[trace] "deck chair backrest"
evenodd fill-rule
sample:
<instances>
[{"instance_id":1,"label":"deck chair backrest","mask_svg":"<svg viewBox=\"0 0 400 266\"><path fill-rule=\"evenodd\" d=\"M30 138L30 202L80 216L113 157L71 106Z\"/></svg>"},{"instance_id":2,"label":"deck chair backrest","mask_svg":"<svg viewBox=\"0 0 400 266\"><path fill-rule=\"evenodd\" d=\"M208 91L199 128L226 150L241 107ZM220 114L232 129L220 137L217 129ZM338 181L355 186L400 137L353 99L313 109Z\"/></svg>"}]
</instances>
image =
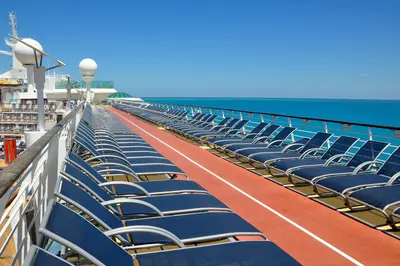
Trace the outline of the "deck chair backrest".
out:
<instances>
[{"instance_id":1,"label":"deck chair backrest","mask_svg":"<svg viewBox=\"0 0 400 266\"><path fill-rule=\"evenodd\" d=\"M51 237L57 236L56 242L68 247L76 251L91 261L96 265L133 265L132 256L115 243L112 239L108 237L91 223L69 208L51 200L48 207L47 218L40 226L39 233L51 239L54 239ZM96 242L96 246L92 244ZM72 244L75 246L68 246Z\"/></svg>"},{"instance_id":2,"label":"deck chair backrest","mask_svg":"<svg viewBox=\"0 0 400 266\"><path fill-rule=\"evenodd\" d=\"M280 126L275 124L270 124L260 135L260 137L270 137L274 132L280 128Z\"/></svg>"},{"instance_id":3,"label":"deck chair backrest","mask_svg":"<svg viewBox=\"0 0 400 266\"><path fill-rule=\"evenodd\" d=\"M110 210L105 207L88 193L66 179L63 177L60 183L60 187L58 192L56 192L56 196L80 209L83 213L90 213L95 216L102 222L105 223L101 225L108 229L108 230L124 226L119 218L113 214Z\"/></svg>"},{"instance_id":4,"label":"deck chair backrest","mask_svg":"<svg viewBox=\"0 0 400 266\"><path fill-rule=\"evenodd\" d=\"M224 126L227 128L232 128L237 122L238 124L239 118L233 118Z\"/></svg>"},{"instance_id":5,"label":"deck chair backrest","mask_svg":"<svg viewBox=\"0 0 400 266\"><path fill-rule=\"evenodd\" d=\"M383 151L389 145L388 143L376 141L368 140L368 141L364 143L349 161L347 165L352 167L356 167L362 163L369 161L374 161Z\"/></svg>"},{"instance_id":6,"label":"deck chair backrest","mask_svg":"<svg viewBox=\"0 0 400 266\"><path fill-rule=\"evenodd\" d=\"M266 122L262 122L260 123L255 127L251 130L249 134L257 134L259 133L270 124Z\"/></svg>"},{"instance_id":7,"label":"deck chair backrest","mask_svg":"<svg viewBox=\"0 0 400 266\"><path fill-rule=\"evenodd\" d=\"M90 177L84 173L78 168L69 163L65 163L65 167L62 173L64 174L65 172L65 176L69 176L74 182L78 183L83 186L88 190L97 198L102 201L106 201L111 200L114 198L106 192L103 188L99 186L97 182L91 177Z\"/></svg>"},{"instance_id":8,"label":"deck chair backrest","mask_svg":"<svg viewBox=\"0 0 400 266\"><path fill-rule=\"evenodd\" d=\"M240 120L239 122L232 127L232 129L237 130L239 130L243 128L249 121L247 120Z\"/></svg>"},{"instance_id":9,"label":"deck chair backrest","mask_svg":"<svg viewBox=\"0 0 400 266\"><path fill-rule=\"evenodd\" d=\"M336 139L336 141L332 143L331 147L328 148L321 158L322 159L328 159L335 155L344 154L346 154L351 147L358 141L358 138L351 137L345 136L340 136L340 137Z\"/></svg>"},{"instance_id":10,"label":"deck chair backrest","mask_svg":"<svg viewBox=\"0 0 400 266\"><path fill-rule=\"evenodd\" d=\"M199 117L201 114L202 113L197 113L195 114L194 114L192 118L191 119L191 120L195 120L195 121L199 119Z\"/></svg>"},{"instance_id":11,"label":"deck chair backrest","mask_svg":"<svg viewBox=\"0 0 400 266\"><path fill-rule=\"evenodd\" d=\"M71 152L68 154L67 161L69 162L76 166L78 168L83 170L84 171L94 179L97 183L101 183L106 182L106 179L85 161L82 159L77 155Z\"/></svg>"},{"instance_id":12,"label":"deck chair backrest","mask_svg":"<svg viewBox=\"0 0 400 266\"><path fill-rule=\"evenodd\" d=\"M218 115L211 115L203 122L207 123L211 123L217 116Z\"/></svg>"},{"instance_id":13,"label":"deck chair backrest","mask_svg":"<svg viewBox=\"0 0 400 266\"><path fill-rule=\"evenodd\" d=\"M296 128L289 127L285 127L279 131L270 141L275 141L280 140L273 146L280 146L292 133L295 129Z\"/></svg>"},{"instance_id":14,"label":"deck chair backrest","mask_svg":"<svg viewBox=\"0 0 400 266\"><path fill-rule=\"evenodd\" d=\"M399 172L400 172L400 147L397 147L380 168L377 173L378 174L384 175L390 177Z\"/></svg>"},{"instance_id":15,"label":"deck chair backrest","mask_svg":"<svg viewBox=\"0 0 400 266\"><path fill-rule=\"evenodd\" d=\"M73 266L73 264L72 264L58 256L36 246L31 246L31 248L28 253L27 257L25 257L25 260L22 266L41 266L45 265L58 266Z\"/></svg>"},{"instance_id":16,"label":"deck chair backrest","mask_svg":"<svg viewBox=\"0 0 400 266\"><path fill-rule=\"evenodd\" d=\"M303 147L300 151L300 153L306 152L307 150L316 148L320 148L332 135L331 133L319 132L317 132L314 136L309 139L309 140Z\"/></svg>"},{"instance_id":17,"label":"deck chair backrest","mask_svg":"<svg viewBox=\"0 0 400 266\"><path fill-rule=\"evenodd\" d=\"M228 123L229 120L230 122L231 118L230 117L226 117L222 119L216 126L223 126Z\"/></svg>"}]
</instances>

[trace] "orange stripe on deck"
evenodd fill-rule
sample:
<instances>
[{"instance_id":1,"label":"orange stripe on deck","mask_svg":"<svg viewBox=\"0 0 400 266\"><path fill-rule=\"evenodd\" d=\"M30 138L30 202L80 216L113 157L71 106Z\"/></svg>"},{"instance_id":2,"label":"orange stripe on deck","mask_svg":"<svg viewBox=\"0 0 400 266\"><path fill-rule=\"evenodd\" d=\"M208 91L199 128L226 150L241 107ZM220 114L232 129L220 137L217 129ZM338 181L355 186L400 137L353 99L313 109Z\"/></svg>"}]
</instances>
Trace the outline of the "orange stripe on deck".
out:
<instances>
[{"instance_id":1,"label":"orange stripe on deck","mask_svg":"<svg viewBox=\"0 0 400 266\"><path fill-rule=\"evenodd\" d=\"M189 175L190 179L197 182L246 220L265 234L272 241L278 245L301 263L308 265L337 265L366 264L393 265L399 263L400 255L400 242L374 229L368 227L309 199L272 182L266 180L262 177L215 156L209 152L176 137L171 134L117 109L109 108L111 112L125 124L163 155Z\"/></svg>"}]
</instances>

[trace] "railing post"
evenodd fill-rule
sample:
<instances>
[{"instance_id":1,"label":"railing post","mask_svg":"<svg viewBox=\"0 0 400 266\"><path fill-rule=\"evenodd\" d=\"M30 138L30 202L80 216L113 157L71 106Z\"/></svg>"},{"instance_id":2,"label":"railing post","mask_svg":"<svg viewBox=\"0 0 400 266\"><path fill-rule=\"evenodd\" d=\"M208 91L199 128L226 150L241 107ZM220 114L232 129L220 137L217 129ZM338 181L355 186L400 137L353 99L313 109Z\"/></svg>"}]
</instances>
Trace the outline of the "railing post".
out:
<instances>
[{"instance_id":1,"label":"railing post","mask_svg":"<svg viewBox=\"0 0 400 266\"><path fill-rule=\"evenodd\" d=\"M372 130L371 127L368 127L368 134L369 140L372 140L373 138Z\"/></svg>"},{"instance_id":2,"label":"railing post","mask_svg":"<svg viewBox=\"0 0 400 266\"><path fill-rule=\"evenodd\" d=\"M290 117L288 117L288 123L289 127L292 127L292 122ZM291 135L292 142L294 142L295 141L293 132Z\"/></svg>"},{"instance_id":3,"label":"railing post","mask_svg":"<svg viewBox=\"0 0 400 266\"><path fill-rule=\"evenodd\" d=\"M325 133L329 133L328 128L327 122L324 121L323 123L324 127L324 131ZM330 148L331 144L330 145L330 141L328 138L327 143L328 148Z\"/></svg>"},{"instance_id":4,"label":"railing post","mask_svg":"<svg viewBox=\"0 0 400 266\"><path fill-rule=\"evenodd\" d=\"M260 118L261 122L264 122L264 118L262 114L260 114Z\"/></svg>"}]
</instances>

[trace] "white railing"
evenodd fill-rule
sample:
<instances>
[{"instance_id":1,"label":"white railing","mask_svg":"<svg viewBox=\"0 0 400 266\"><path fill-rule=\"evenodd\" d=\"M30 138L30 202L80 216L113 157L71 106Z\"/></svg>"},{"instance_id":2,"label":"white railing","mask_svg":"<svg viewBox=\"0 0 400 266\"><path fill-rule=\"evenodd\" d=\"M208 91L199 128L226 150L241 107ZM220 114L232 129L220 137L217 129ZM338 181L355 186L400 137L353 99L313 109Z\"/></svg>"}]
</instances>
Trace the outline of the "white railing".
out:
<instances>
[{"instance_id":1,"label":"white railing","mask_svg":"<svg viewBox=\"0 0 400 266\"><path fill-rule=\"evenodd\" d=\"M0 173L0 209L2 213L0 220L0 265L21 265L29 249L32 244L37 244L39 237L37 230L43 218L49 200L54 197L54 191L56 180L62 166L64 159L71 144L73 135L82 116L83 105L79 105L55 127L50 130L30 147L18 158Z\"/></svg>"}]
</instances>

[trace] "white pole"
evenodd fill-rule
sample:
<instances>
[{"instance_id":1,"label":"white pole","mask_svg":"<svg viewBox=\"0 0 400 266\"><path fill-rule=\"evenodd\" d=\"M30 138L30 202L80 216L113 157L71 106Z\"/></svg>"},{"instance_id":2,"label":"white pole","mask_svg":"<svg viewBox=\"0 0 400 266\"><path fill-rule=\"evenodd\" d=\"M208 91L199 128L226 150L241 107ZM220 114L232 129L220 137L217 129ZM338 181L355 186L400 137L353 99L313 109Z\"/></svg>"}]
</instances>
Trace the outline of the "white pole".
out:
<instances>
[{"instance_id":1,"label":"white pole","mask_svg":"<svg viewBox=\"0 0 400 266\"><path fill-rule=\"evenodd\" d=\"M35 66L28 67L28 66L26 67L27 71L27 80L28 88L28 92L33 92L34 88L34 76L33 67Z\"/></svg>"},{"instance_id":2,"label":"white pole","mask_svg":"<svg viewBox=\"0 0 400 266\"><path fill-rule=\"evenodd\" d=\"M71 108L71 92L72 86L70 82L70 78L68 76L67 91L67 110L70 110Z\"/></svg>"},{"instance_id":3,"label":"white pole","mask_svg":"<svg viewBox=\"0 0 400 266\"><path fill-rule=\"evenodd\" d=\"M86 84L86 95L87 93L86 98L86 102L89 103L90 103L90 82L89 82L87 83Z\"/></svg>"},{"instance_id":4,"label":"white pole","mask_svg":"<svg viewBox=\"0 0 400 266\"><path fill-rule=\"evenodd\" d=\"M34 67L34 79L36 87L37 93L38 114L39 124L39 128L38 128L40 132L44 132L45 130L45 123L44 102L44 91L45 77L45 73L46 69L42 66L38 67Z\"/></svg>"}]
</instances>

